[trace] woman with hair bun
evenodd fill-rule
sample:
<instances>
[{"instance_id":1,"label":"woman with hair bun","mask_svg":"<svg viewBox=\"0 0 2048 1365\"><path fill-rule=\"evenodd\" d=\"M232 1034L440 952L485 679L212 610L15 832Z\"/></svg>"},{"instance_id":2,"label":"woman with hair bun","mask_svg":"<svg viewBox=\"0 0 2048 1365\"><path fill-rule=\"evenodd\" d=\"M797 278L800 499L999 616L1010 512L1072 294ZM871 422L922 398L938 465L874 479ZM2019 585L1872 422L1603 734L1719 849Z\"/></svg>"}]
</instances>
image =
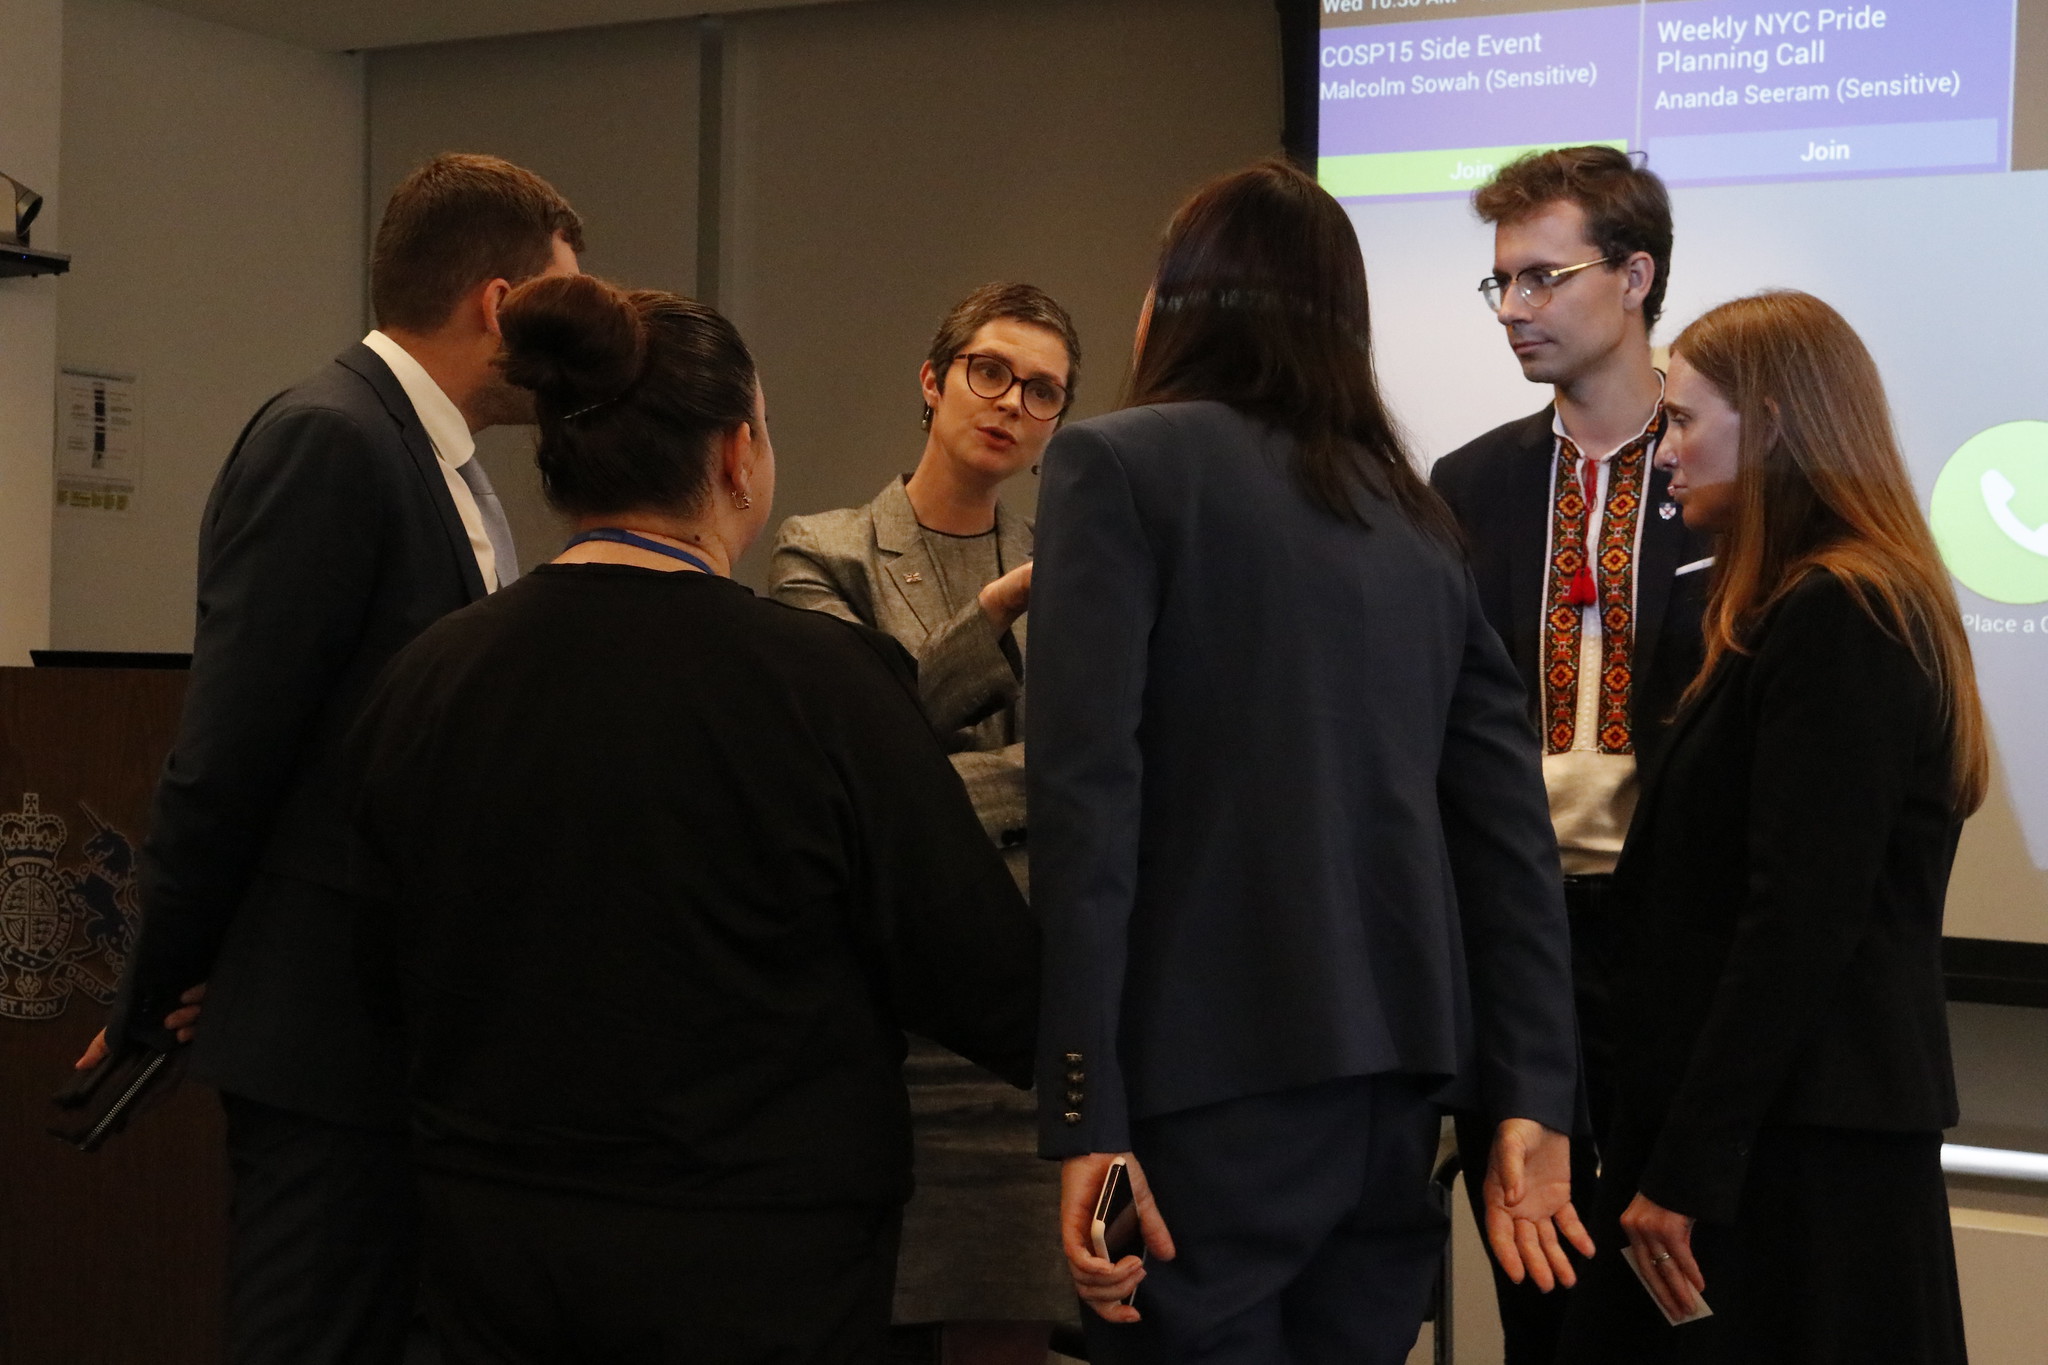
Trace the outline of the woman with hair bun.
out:
<instances>
[{"instance_id":1,"label":"woman with hair bun","mask_svg":"<svg viewBox=\"0 0 2048 1365\"><path fill-rule=\"evenodd\" d=\"M504 375L535 394L544 492L577 532L555 561L419 636L382 678L356 734L366 881L376 887L404 1034L421 1186L428 1304L447 1359L461 1362L876 1360L884 1358L898 1225L910 1182L903 1030L915 1028L1020 1086L1029 1082L1037 983L1036 928L920 710L908 656L876 631L759 599L726 575L768 519L776 471L754 364L732 324L701 303L577 276L522 286L501 310Z\"/></svg>"}]
</instances>

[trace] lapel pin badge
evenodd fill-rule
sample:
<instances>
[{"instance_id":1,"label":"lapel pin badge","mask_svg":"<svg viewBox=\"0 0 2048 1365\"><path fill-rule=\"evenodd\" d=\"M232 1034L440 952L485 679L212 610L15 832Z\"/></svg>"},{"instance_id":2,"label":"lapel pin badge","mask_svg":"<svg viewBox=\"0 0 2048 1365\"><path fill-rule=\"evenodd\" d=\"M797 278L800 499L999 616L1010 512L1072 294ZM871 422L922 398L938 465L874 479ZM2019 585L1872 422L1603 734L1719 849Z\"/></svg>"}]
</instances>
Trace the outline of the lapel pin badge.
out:
<instances>
[{"instance_id":1,"label":"lapel pin badge","mask_svg":"<svg viewBox=\"0 0 2048 1365\"><path fill-rule=\"evenodd\" d=\"M1659 514L1661 518L1668 521L1678 513L1679 509L1675 502L1665 501L1659 505Z\"/></svg>"},{"instance_id":2,"label":"lapel pin badge","mask_svg":"<svg viewBox=\"0 0 2048 1365\"><path fill-rule=\"evenodd\" d=\"M922 582L924 576L919 572L912 572L904 574L904 582L907 584L914 584Z\"/></svg>"}]
</instances>

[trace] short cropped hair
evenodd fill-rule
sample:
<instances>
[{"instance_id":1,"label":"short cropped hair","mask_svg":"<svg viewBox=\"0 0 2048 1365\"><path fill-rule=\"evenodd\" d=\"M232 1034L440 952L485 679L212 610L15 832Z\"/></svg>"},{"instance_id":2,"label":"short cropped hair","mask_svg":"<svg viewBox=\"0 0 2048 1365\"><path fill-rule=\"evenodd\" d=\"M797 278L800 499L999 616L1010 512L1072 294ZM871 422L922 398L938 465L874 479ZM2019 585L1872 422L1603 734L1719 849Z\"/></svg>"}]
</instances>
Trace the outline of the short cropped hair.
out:
<instances>
[{"instance_id":1,"label":"short cropped hair","mask_svg":"<svg viewBox=\"0 0 2048 1365\"><path fill-rule=\"evenodd\" d=\"M1065 385L1070 399L1079 386L1081 350L1077 329L1067 311L1045 291L1029 284L999 282L981 286L950 310L936 333L928 355L942 392L951 361L965 350L982 327L993 321L1010 320L1045 328L1061 337L1068 355L1069 369Z\"/></svg>"},{"instance_id":2,"label":"short cropped hair","mask_svg":"<svg viewBox=\"0 0 2048 1365\"><path fill-rule=\"evenodd\" d=\"M1513 224L1536 215L1553 202L1576 203L1585 215L1589 239L1608 259L1617 261L1640 251L1651 256L1656 275L1643 303L1646 330L1654 327L1660 315L1667 287L1673 238L1672 213L1668 194L1661 179L1626 153L1605 145L1584 145L1532 153L1508 164L1474 194L1474 207L1482 221L1492 225Z\"/></svg>"},{"instance_id":3,"label":"short cropped hair","mask_svg":"<svg viewBox=\"0 0 2048 1365\"><path fill-rule=\"evenodd\" d=\"M561 236L573 250L583 250L582 220L551 185L531 172L494 156L445 152L417 168L393 191L377 231L371 261L371 302L377 325L426 332L444 325L463 296L486 281L502 278L515 285L543 273L551 260L554 237Z\"/></svg>"}]
</instances>

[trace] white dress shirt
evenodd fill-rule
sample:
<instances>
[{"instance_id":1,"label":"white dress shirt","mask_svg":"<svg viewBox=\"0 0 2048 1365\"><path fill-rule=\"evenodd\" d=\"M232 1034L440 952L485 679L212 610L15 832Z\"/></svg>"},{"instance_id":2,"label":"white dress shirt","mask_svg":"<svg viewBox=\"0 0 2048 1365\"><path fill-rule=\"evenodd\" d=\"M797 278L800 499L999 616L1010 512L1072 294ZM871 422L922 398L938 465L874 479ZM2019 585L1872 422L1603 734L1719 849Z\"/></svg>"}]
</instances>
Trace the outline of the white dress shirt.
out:
<instances>
[{"instance_id":1,"label":"white dress shirt","mask_svg":"<svg viewBox=\"0 0 2048 1365\"><path fill-rule=\"evenodd\" d=\"M443 476L475 556L486 591L495 591L499 585L494 551L474 495L458 470L475 456L475 439L459 409L414 357L388 335L373 329L362 341L387 363L411 402L433 446Z\"/></svg>"}]
</instances>

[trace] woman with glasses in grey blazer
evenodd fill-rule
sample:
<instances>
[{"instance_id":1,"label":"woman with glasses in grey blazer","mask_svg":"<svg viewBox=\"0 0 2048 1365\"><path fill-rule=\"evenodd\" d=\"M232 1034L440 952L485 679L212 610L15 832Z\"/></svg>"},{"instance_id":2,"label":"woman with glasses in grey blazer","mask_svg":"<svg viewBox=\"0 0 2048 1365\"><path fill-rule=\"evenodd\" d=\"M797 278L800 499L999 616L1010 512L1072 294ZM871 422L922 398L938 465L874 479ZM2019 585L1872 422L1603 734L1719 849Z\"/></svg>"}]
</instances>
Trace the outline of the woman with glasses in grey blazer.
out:
<instances>
[{"instance_id":1,"label":"woman with glasses in grey blazer","mask_svg":"<svg viewBox=\"0 0 2048 1365\"><path fill-rule=\"evenodd\" d=\"M778 535L770 570L770 592L779 601L840 616L895 636L917 659L920 696L983 822L1021 888L1028 889L1023 749L1025 642L1032 567L1032 523L1001 505L1001 486L1034 465L1071 404L1081 356L1078 338L1068 313L1041 289L999 282L977 290L948 313L920 370L925 445L914 473L891 480L868 505L787 519ZM1034 1158L1031 1100L933 1043L913 1041L907 1070L916 1122L918 1191L907 1211L894 1314L898 1324L938 1326L939 1352L947 1363L1043 1362L1050 1323L1073 1317L1073 1299L1060 1258L1046 1252L1044 1232L1056 1215L1057 1171Z\"/></svg>"}]
</instances>

